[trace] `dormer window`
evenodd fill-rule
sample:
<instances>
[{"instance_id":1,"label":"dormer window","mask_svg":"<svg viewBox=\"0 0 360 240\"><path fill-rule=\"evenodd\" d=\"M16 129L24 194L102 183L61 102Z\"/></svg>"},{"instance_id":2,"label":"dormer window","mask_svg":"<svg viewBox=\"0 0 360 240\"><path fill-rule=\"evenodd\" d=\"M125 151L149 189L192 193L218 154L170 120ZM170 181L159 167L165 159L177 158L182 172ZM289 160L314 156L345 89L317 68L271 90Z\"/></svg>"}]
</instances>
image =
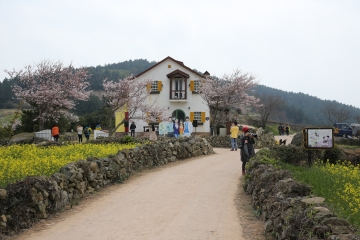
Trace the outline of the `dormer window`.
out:
<instances>
[{"instance_id":1,"label":"dormer window","mask_svg":"<svg viewBox=\"0 0 360 240\"><path fill-rule=\"evenodd\" d=\"M168 74L167 76L170 80L170 100L186 100L187 98L187 80L189 77L189 75L177 69L177 70L174 71Z\"/></svg>"}]
</instances>

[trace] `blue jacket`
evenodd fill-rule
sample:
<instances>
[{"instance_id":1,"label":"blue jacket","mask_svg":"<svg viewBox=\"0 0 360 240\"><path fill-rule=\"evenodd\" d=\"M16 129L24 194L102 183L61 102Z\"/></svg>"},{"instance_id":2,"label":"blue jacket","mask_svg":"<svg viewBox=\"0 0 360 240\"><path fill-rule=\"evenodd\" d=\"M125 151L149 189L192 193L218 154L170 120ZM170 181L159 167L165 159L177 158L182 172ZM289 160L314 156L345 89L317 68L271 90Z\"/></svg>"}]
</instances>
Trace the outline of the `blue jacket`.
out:
<instances>
[{"instance_id":1,"label":"blue jacket","mask_svg":"<svg viewBox=\"0 0 360 240\"><path fill-rule=\"evenodd\" d=\"M175 124L174 122L173 126L174 132L172 133L177 134L179 134L179 122L177 125L177 129Z\"/></svg>"}]
</instances>

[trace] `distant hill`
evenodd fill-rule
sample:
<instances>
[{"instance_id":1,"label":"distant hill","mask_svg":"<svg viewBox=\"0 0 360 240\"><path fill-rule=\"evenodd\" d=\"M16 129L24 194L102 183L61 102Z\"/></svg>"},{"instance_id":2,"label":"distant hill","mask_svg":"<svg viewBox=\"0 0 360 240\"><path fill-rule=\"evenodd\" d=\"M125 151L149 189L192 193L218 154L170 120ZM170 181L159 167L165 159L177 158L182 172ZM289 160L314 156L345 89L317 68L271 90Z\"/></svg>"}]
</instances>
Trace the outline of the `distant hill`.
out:
<instances>
[{"instance_id":1,"label":"distant hill","mask_svg":"<svg viewBox=\"0 0 360 240\"><path fill-rule=\"evenodd\" d=\"M118 63L110 64L103 66L89 67L88 69L91 76L89 80L92 90L103 90L102 85L102 81L107 78L109 80L118 81L116 80L122 79L127 76L134 75L134 76L149 68L157 63L156 61L150 62L145 59L138 59L134 60L130 60Z\"/></svg>"},{"instance_id":2,"label":"distant hill","mask_svg":"<svg viewBox=\"0 0 360 240\"><path fill-rule=\"evenodd\" d=\"M322 100L316 97L307 94L301 93L287 92L282 90L276 89L262 85L258 85L255 90L257 94L262 94L264 93L269 95L280 96L284 100L286 104L279 111L278 117L275 112L271 117L271 119L281 122L292 123L296 123L304 125L323 126L330 126L331 122L322 114L320 110L324 107L324 104L330 102L339 108L344 107L351 112L353 116L360 116L360 109L353 106L343 104L336 101ZM353 118L348 121L348 123L353 123L357 121ZM285 111L285 115L283 114Z\"/></svg>"},{"instance_id":3,"label":"distant hill","mask_svg":"<svg viewBox=\"0 0 360 240\"><path fill-rule=\"evenodd\" d=\"M276 121L284 123L305 125L318 126L328 126L331 124L320 111L326 102L329 102L307 94L288 92L262 85L258 85L255 89L255 93L260 94L265 93L269 95L279 96L284 99L286 104L279 109L270 116L270 120ZM105 78L116 81L132 74L136 75L156 64L155 61L150 62L145 59L136 59L102 66L90 67L88 69L91 75L89 80L91 89L97 92L103 90L102 86L102 82ZM16 104L14 100L14 94L12 93L11 86L13 84L13 80L6 79L2 82L0 82L0 109L7 108L16 108ZM87 114L99 109L103 104L99 98L93 95L89 101L79 101L75 110L76 114L81 115ZM360 115L360 109L334 101L331 101L340 108L344 106L352 112L354 116ZM348 123L356 122L355 119L350 119Z\"/></svg>"}]
</instances>

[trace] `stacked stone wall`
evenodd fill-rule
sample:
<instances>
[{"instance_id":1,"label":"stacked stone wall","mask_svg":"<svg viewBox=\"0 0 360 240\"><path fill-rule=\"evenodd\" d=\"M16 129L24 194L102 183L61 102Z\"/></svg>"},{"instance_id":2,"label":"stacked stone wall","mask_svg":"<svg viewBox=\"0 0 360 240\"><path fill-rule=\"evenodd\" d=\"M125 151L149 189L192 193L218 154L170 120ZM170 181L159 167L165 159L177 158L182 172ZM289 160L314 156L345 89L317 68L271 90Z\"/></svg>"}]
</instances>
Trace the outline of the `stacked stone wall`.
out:
<instances>
[{"instance_id":1,"label":"stacked stone wall","mask_svg":"<svg viewBox=\"0 0 360 240\"><path fill-rule=\"evenodd\" d=\"M2 234L11 235L23 229L27 229L40 219L45 219L51 214L61 210L66 206L76 203L86 194L90 194L97 190L110 184L126 180L133 172L151 168L179 160L214 153L211 145L203 138L192 137L190 138L173 139L163 138L158 141L129 150L121 150L118 154L104 158L90 158L71 163L61 168L59 172L54 174L50 177L28 177L14 184L10 184L4 189L0 189L0 239Z\"/></svg>"},{"instance_id":2,"label":"stacked stone wall","mask_svg":"<svg viewBox=\"0 0 360 240\"><path fill-rule=\"evenodd\" d=\"M356 229L345 220L337 217L324 203L325 199L310 194L311 190L309 186L298 183L292 179L291 175L288 171L275 168L273 165L261 163L261 153L248 163L248 171L247 180L244 187L245 191L252 196L254 212L265 222L265 234L268 239L305 239L322 239L341 240L360 239L356 234Z\"/></svg>"}]
</instances>

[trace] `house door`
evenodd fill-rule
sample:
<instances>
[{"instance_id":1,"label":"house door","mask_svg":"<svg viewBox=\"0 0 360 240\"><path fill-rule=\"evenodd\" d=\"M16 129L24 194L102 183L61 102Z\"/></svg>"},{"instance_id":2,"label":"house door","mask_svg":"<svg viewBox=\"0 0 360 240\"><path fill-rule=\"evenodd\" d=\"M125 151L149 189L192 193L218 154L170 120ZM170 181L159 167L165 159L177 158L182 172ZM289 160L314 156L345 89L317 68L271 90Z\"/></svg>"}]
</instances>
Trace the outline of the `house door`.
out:
<instances>
[{"instance_id":1,"label":"house door","mask_svg":"<svg viewBox=\"0 0 360 240\"><path fill-rule=\"evenodd\" d=\"M180 123L180 119L181 120L185 121L185 112L180 109L176 109L178 110L173 111L172 116L172 118L178 119Z\"/></svg>"}]
</instances>

